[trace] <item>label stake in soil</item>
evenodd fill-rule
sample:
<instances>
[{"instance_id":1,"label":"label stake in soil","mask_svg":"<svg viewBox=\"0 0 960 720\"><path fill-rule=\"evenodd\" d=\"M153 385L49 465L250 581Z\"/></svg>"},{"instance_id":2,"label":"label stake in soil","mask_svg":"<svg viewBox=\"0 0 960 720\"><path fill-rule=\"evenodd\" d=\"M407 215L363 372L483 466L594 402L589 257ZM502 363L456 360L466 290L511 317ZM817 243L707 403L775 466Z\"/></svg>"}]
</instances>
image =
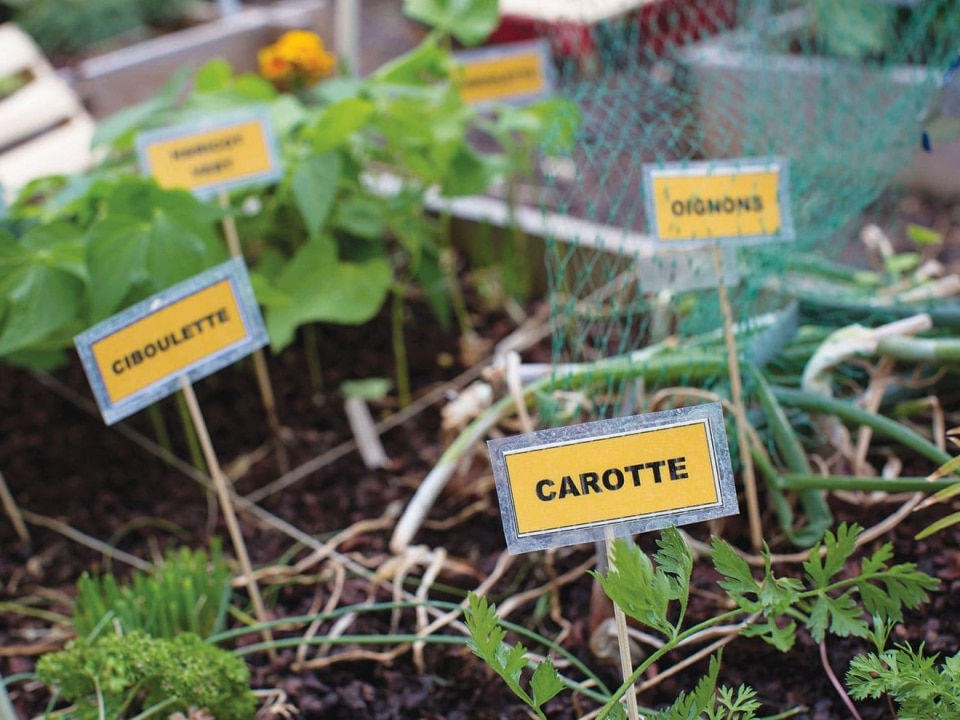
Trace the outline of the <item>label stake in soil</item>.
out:
<instances>
[{"instance_id":1,"label":"label stake in soil","mask_svg":"<svg viewBox=\"0 0 960 720\"><path fill-rule=\"evenodd\" d=\"M262 349L257 349L252 355L258 385L269 427L274 438L274 442L277 453L278 468L281 476L290 471L290 463L276 407L275 395L270 377L265 355ZM242 251L239 241L235 218L229 211L230 207L229 197L226 191L222 189L218 191L218 198L221 208L227 211L223 219L223 229L231 256L235 258L242 258Z\"/></svg>"},{"instance_id":2,"label":"label stake in soil","mask_svg":"<svg viewBox=\"0 0 960 720\"><path fill-rule=\"evenodd\" d=\"M207 427L191 383L185 375L180 377L180 387L189 409L213 483L230 537L241 568L256 616L259 622L264 623L268 621L264 605L237 517L228 481L218 462ZM264 642L270 643L273 639L269 629L263 629Z\"/></svg>"},{"instance_id":3,"label":"label stake in soil","mask_svg":"<svg viewBox=\"0 0 960 720\"><path fill-rule=\"evenodd\" d=\"M259 621L265 622L266 615L237 519L227 480L217 461L209 434L191 384L244 357L267 343L266 331L242 258L235 258L151 297L92 327L75 338L75 343L97 403L106 422L111 424L178 390L182 391L195 430Z\"/></svg>"},{"instance_id":4,"label":"label stake in soil","mask_svg":"<svg viewBox=\"0 0 960 720\"><path fill-rule=\"evenodd\" d=\"M634 670L630 650L630 644L625 613L618 604L613 603L615 623L617 632L621 671L624 681L628 680L632 675ZM635 686L632 683L625 693L628 720L638 720L639 716ZM615 567L615 560L613 552L613 536L608 530L605 540L605 546L609 571L613 571Z\"/></svg>"},{"instance_id":5,"label":"label stake in soil","mask_svg":"<svg viewBox=\"0 0 960 720\"><path fill-rule=\"evenodd\" d=\"M188 189L200 198L209 198L216 193L220 205L226 212L222 225L231 257L242 257L235 219L230 212L228 189L255 182L273 181L282 177L277 141L266 110L255 108L233 113L225 113L199 122L147 131L137 136L136 143L141 167L163 187L180 187ZM263 351L258 349L253 354L255 372L269 427L274 438L280 474L286 474L291 468L277 413L275 397Z\"/></svg>"},{"instance_id":6,"label":"label stake in soil","mask_svg":"<svg viewBox=\"0 0 960 720\"><path fill-rule=\"evenodd\" d=\"M732 307L728 297L721 245L746 245L794 239L786 164L780 158L767 161L740 159L707 162L643 166L644 185L647 213L652 233L661 246L681 250L711 245L726 348L730 393L738 439L751 542L755 551L759 551L763 543L758 495L754 469L749 449L748 428L742 394L742 386Z\"/></svg>"}]
</instances>

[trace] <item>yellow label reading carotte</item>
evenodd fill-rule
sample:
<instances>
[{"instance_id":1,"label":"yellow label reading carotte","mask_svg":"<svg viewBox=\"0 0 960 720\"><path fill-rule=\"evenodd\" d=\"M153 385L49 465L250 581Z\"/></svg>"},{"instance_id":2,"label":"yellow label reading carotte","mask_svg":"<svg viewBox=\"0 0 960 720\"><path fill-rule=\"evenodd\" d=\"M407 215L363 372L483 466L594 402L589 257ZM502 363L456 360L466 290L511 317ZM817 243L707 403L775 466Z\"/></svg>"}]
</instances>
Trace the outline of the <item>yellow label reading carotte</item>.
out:
<instances>
[{"instance_id":1,"label":"yellow label reading carotte","mask_svg":"<svg viewBox=\"0 0 960 720\"><path fill-rule=\"evenodd\" d=\"M476 103L494 100L507 100L515 97L532 96L545 91L547 82L541 54L536 52L473 60L464 64L459 76L461 84L461 97L465 103Z\"/></svg>"},{"instance_id":2,"label":"yellow label reading carotte","mask_svg":"<svg viewBox=\"0 0 960 720\"><path fill-rule=\"evenodd\" d=\"M651 179L657 238L666 241L704 239L723 239L777 236L781 231L782 215L779 193L780 183L779 170L745 171L721 168L710 168L702 174L687 174L655 173Z\"/></svg>"},{"instance_id":3,"label":"yellow label reading carotte","mask_svg":"<svg viewBox=\"0 0 960 720\"><path fill-rule=\"evenodd\" d=\"M162 187L192 189L229 182L270 172L274 164L264 123L256 119L230 126L153 142L146 147L145 154L150 172Z\"/></svg>"},{"instance_id":4,"label":"yellow label reading carotte","mask_svg":"<svg viewBox=\"0 0 960 720\"><path fill-rule=\"evenodd\" d=\"M230 279L225 279L174 302L124 327L92 344L91 350L111 402L117 403L162 379L247 338L248 333Z\"/></svg>"},{"instance_id":5,"label":"yellow label reading carotte","mask_svg":"<svg viewBox=\"0 0 960 720\"><path fill-rule=\"evenodd\" d=\"M706 421L696 421L678 425L609 437L578 441L503 453L516 519L518 536L687 510L714 507L721 504L718 473Z\"/></svg>"}]
</instances>

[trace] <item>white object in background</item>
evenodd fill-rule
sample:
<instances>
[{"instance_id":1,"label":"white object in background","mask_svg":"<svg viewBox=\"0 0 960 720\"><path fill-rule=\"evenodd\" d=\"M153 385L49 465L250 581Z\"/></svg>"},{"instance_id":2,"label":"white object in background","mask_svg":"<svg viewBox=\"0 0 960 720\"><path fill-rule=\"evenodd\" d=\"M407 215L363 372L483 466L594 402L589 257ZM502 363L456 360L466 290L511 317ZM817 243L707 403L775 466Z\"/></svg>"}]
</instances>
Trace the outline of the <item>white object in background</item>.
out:
<instances>
[{"instance_id":1,"label":"white object in background","mask_svg":"<svg viewBox=\"0 0 960 720\"><path fill-rule=\"evenodd\" d=\"M346 66L348 77L359 77L360 73L359 30L360 4L362 0L336 0L334 23L335 50L340 60Z\"/></svg>"},{"instance_id":2,"label":"white object in background","mask_svg":"<svg viewBox=\"0 0 960 720\"><path fill-rule=\"evenodd\" d=\"M79 98L64 80L60 78L32 40L13 23L0 25L0 77L24 75L25 85L0 101L0 183L10 199L16 190L36 178L49 175L79 172L89 167L92 159L90 147L95 125Z\"/></svg>"}]
</instances>

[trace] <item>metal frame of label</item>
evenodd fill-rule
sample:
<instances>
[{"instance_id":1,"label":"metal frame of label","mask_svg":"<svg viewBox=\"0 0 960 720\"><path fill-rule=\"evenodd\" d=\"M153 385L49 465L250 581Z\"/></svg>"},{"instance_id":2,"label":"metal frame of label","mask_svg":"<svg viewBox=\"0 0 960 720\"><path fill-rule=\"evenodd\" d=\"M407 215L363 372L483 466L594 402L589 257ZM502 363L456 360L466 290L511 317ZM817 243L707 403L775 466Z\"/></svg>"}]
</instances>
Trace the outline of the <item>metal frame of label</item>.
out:
<instances>
[{"instance_id":1,"label":"metal frame of label","mask_svg":"<svg viewBox=\"0 0 960 720\"><path fill-rule=\"evenodd\" d=\"M74 342L98 406L106 424L111 425L178 390L180 378L185 375L191 382L195 382L233 363L267 344L268 338L261 313L253 292L243 258L234 258L140 302L75 336ZM230 281L247 335L239 341L208 355L116 402L111 401L103 376L92 349L95 343L165 308L223 280Z\"/></svg>"},{"instance_id":2,"label":"metal frame of label","mask_svg":"<svg viewBox=\"0 0 960 720\"><path fill-rule=\"evenodd\" d=\"M609 536L622 537L667 527L688 524L739 513L739 508L722 411L721 403L707 403L699 405L621 418L610 419L551 429L487 441L498 497L508 553L514 554L603 540ZM506 460L509 454L666 429L702 422L705 427L719 501L709 505L646 513L639 509L636 513L624 518L520 534Z\"/></svg>"}]
</instances>

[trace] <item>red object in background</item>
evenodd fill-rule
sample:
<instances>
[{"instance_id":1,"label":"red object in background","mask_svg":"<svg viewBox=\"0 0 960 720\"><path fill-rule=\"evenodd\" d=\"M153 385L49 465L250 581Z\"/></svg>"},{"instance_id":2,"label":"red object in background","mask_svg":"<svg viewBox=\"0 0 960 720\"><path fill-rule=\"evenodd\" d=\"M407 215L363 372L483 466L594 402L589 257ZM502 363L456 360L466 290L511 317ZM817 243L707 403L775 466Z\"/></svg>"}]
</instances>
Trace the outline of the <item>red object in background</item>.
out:
<instances>
[{"instance_id":1,"label":"red object in background","mask_svg":"<svg viewBox=\"0 0 960 720\"><path fill-rule=\"evenodd\" d=\"M671 47L705 37L733 27L737 0L654 0L626 13L640 26L641 47L647 52L659 56ZM489 37L487 44L501 44L545 37L550 41L554 53L560 58L580 58L596 51L593 28L590 24L567 20L552 22L525 16L504 14L499 26Z\"/></svg>"}]
</instances>

